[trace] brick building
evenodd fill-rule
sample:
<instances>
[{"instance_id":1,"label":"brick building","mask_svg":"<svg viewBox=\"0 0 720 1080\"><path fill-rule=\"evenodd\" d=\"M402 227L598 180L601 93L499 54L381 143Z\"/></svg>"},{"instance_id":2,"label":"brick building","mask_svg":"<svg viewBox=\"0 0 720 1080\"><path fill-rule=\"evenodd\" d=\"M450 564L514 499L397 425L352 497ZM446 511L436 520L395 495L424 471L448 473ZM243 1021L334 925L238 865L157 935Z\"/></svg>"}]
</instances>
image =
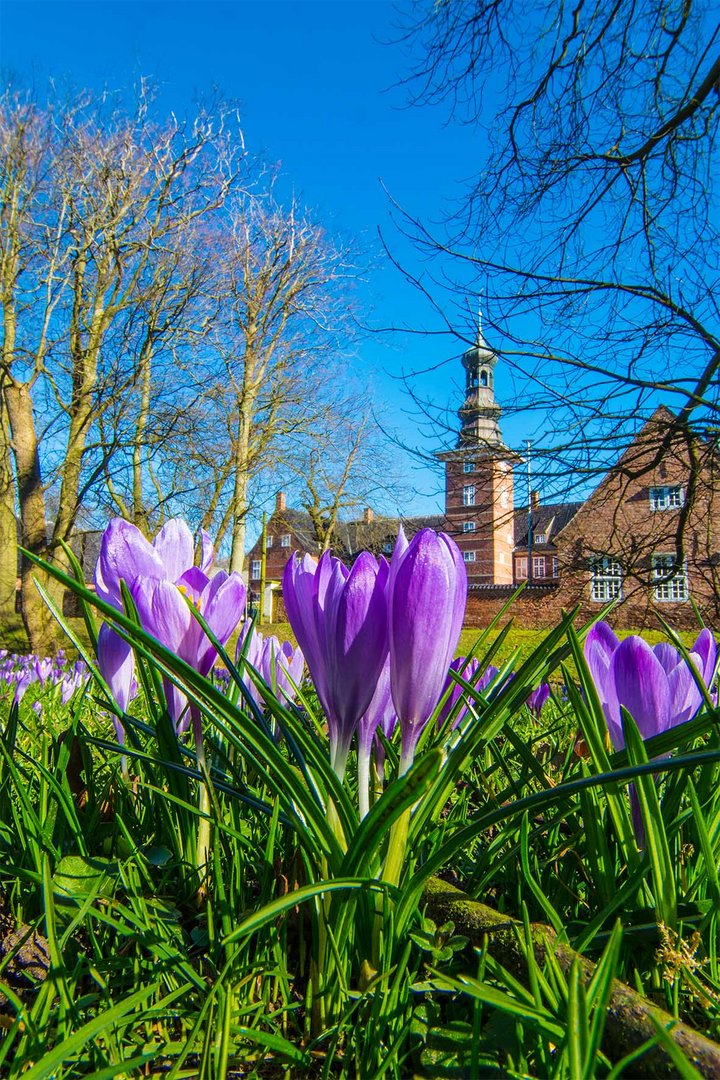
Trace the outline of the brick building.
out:
<instances>
[{"instance_id":1,"label":"brick building","mask_svg":"<svg viewBox=\"0 0 720 1080\"><path fill-rule=\"evenodd\" d=\"M436 454L445 468L445 513L434 517L401 519L376 516L368 508L360 520L339 523L332 551L349 564L362 549L390 555L400 522L409 535L427 526L452 534L464 555L469 581L468 621L485 626L521 583L526 586L516 602L516 614L527 626L550 625L566 610L579 603L583 619L594 616L609 599L619 603L610 620L628 627L657 624L659 615L677 627L696 625L695 604L710 622L720 617L720 458L717 447L675 425L673 413L660 407L585 502L542 504L537 492L532 493L529 506L515 506L514 474L523 459L504 444L500 427L501 409L494 397L494 374L497 358L479 331L475 345L464 354L465 398L459 411L460 429L456 447ZM281 492L266 530L265 612L275 618L283 616L279 584L285 564L292 550L320 554L308 514L288 508ZM262 567L261 539L247 557L250 594L258 602Z\"/></svg>"}]
</instances>

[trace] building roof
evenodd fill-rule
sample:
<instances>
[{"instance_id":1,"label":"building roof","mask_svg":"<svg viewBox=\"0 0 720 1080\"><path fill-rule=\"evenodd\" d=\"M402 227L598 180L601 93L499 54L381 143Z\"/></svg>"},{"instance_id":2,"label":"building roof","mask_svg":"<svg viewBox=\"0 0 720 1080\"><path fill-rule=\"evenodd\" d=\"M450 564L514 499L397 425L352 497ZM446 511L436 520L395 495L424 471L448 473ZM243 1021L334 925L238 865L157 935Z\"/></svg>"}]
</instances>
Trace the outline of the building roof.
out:
<instances>
[{"instance_id":1,"label":"building roof","mask_svg":"<svg viewBox=\"0 0 720 1080\"><path fill-rule=\"evenodd\" d=\"M539 534L546 536L546 543L550 544L554 543L555 537L575 515L584 504L580 501L565 503L540 505L532 507L532 523L534 538ZM528 507L515 509L514 518L515 548L525 549L528 547Z\"/></svg>"}]
</instances>

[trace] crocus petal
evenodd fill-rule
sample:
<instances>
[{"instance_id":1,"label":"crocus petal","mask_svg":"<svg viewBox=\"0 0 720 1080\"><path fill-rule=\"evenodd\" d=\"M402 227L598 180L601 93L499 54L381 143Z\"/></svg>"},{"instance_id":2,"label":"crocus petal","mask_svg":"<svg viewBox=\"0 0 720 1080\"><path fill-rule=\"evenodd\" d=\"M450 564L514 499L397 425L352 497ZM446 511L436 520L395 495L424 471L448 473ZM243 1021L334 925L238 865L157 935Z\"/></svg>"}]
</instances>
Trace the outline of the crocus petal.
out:
<instances>
[{"instance_id":1,"label":"crocus petal","mask_svg":"<svg viewBox=\"0 0 720 1080\"><path fill-rule=\"evenodd\" d=\"M371 700L358 725L358 752L362 754L369 754L376 731L379 727L388 738L391 733L397 718L392 701L390 683L390 664L388 655L382 668Z\"/></svg>"},{"instance_id":2,"label":"crocus petal","mask_svg":"<svg viewBox=\"0 0 720 1080\"><path fill-rule=\"evenodd\" d=\"M679 725L693 718L702 705L703 698L688 664L683 659L668 676L668 682L671 700L669 728ZM698 657L697 665L699 669L701 661ZM695 656L691 653L691 659L695 661Z\"/></svg>"},{"instance_id":3,"label":"crocus petal","mask_svg":"<svg viewBox=\"0 0 720 1080\"><path fill-rule=\"evenodd\" d=\"M402 555L393 557L390 570L389 620L392 696L401 724L405 765L411 760L419 734L438 703L461 632L467 593L467 579L464 564L456 544L444 534L425 529L415 535Z\"/></svg>"},{"instance_id":4,"label":"crocus petal","mask_svg":"<svg viewBox=\"0 0 720 1080\"><path fill-rule=\"evenodd\" d=\"M201 595L207 587L210 580L206 574L198 567L190 567L176 580L175 584L194 602L199 602Z\"/></svg>"},{"instance_id":5,"label":"crocus petal","mask_svg":"<svg viewBox=\"0 0 720 1080\"><path fill-rule=\"evenodd\" d=\"M165 577L165 569L162 561L153 547L136 527L123 519L116 518L111 521L103 533L98 560L96 565L94 578L96 591L99 597L122 611L122 599L120 585L121 578L129 585L138 575L158 579Z\"/></svg>"},{"instance_id":6,"label":"crocus petal","mask_svg":"<svg viewBox=\"0 0 720 1080\"><path fill-rule=\"evenodd\" d=\"M322 637L330 702L332 726L329 731L340 747L348 747L360 718L369 706L387 654L387 623L386 572L370 553L364 552L358 558L347 576L343 565L336 559L327 588Z\"/></svg>"},{"instance_id":7,"label":"crocus petal","mask_svg":"<svg viewBox=\"0 0 720 1080\"><path fill-rule=\"evenodd\" d=\"M152 546L159 557L165 569L165 575L170 581L175 582L187 570L194 565L194 544L192 535L188 526L184 520L177 518L168 521L154 538Z\"/></svg>"},{"instance_id":8,"label":"crocus petal","mask_svg":"<svg viewBox=\"0 0 720 1080\"><path fill-rule=\"evenodd\" d=\"M653 652L667 674L669 675L681 661L680 652L667 642L660 642L653 647Z\"/></svg>"},{"instance_id":9,"label":"crocus petal","mask_svg":"<svg viewBox=\"0 0 720 1080\"><path fill-rule=\"evenodd\" d=\"M612 657L619 646L619 640L606 622L598 622L591 629L586 638L584 645L584 655L598 694L613 745L617 748L624 746L620 713L614 682L610 675L610 666Z\"/></svg>"},{"instance_id":10,"label":"crocus petal","mask_svg":"<svg viewBox=\"0 0 720 1080\"><path fill-rule=\"evenodd\" d=\"M214 562L215 556L215 550L210 535L204 528L200 530L201 539L200 569L206 573L210 570Z\"/></svg>"},{"instance_id":11,"label":"crocus petal","mask_svg":"<svg viewBox=\"0 0 720 1080\"><path fill-rule=\"evenodd\" d=\"M229 575L222 570L211 579L200 597L199 609L216 637L222 645L226 643L242 618L244 613L246 598L246 588L240 575L234 572ZM208 674L217 656L216 650L203 631L201 631L201 643L198 655L195 660L190 661L203 676Z\"/></svg>"},{"instance_id":12,"label":"crocus petal","mask_svg":"<svg viewBox=\"0 0 720 1080\"><path fill-rule=\"evenodd\" d=\"M202 631L191 613L188 605L178 587L169 581L137 579L132 586L132 592L143 627L169 649L188 662L193 653L193 647L198 636Z\"/></svg>"},{"instance_id":13,"label":"crocus petal","mask_svg":"<svg viewBox=\"0 0 720 1080\"><path fill-rule=\"evenodd\" d=\"M130 645L116 634L107 624L103 624L98 635L97 657L99 670L119 708L125 713L133 696L133 690L136 686L134 677L135 665L134 654Z\"/></svg>"},{"instance_id":14,"label":"crocus petal","mask_svg":"<svg viewBox=\"0 0 720 1080\"><path fill-rule=\"evenodd\" d=\"M320 646L318 626L318 584L315 579L319 564L310 555L304 555L301 560L295 552L286 565L282 581L282 592L288 620L307 663L310 675L324 710L327 714L329 700L325 668ZM322 592L324 596L326 584L324 580ZM325 572L325 579L329 574L329 566Z\"/></svg>"},{"instance_id":15,"label":"crocus petal","mask_svg":"<svg viewBox=\"0 0 720 1080\"><path fill-rule=\"evenodd\" d=\"M527 706L537 719L539 717L543 708L550 696L550 687L547 682L543 682L531 693L526 702Z\"/></svg>"},{"instance_id":16,"label":"crocus petal","mask_svg":"<svg viewBox=\"0 0 720 1080\"><path fill-rule=\"evenodd\" d=\"M450 672L455 671L467 681L481 689L485 688L497 673L498 669L492 666L488 667L479 680L475 678L480 667L478 659L474 658L468 661L466 657L456 657L451 663L448 675L441 694L441 699L448 691L448 696L438 716L438 728L441 728L448 718L465 691L461 685L453 678ZM467 713L468 708L467 701L462 708L458 711L453 723L453 729L457 727Z\"/></svg>"},{"instance_id":17,"label":"crocus petal","mask_svg":"<svg viewBox=\"0 0 720 1080\"><path fill-rule=\"evenodd\" d=\"M295 687L301 684L304 663L302 653L299 648L293 649L289 642L285 642L281 645L276 637L272 636L267 639L263 652L263 660L264 676L269 685L275 688L278 699L283 702L289 702L295 698Z\"/></svg>"},{"instance_id":18,"label":"crocus petal","mask_svg":"<svg viewBox=\"0 0 720 1080\"><path fill-rule=\"evenodd\" d=\"M649 645L641 637L631 636L620 643L613 656L610 667L610 671L618 701L633 717L643 739L647 739L667 729L670 725L671 709L671 699L668 678L660 662ZM611 728L611 736L614 742L618 734Z\"/></svg>"},{"instance_id":19,"label":"crocus petal","mask_svg":"<svg viewBox=\"0 0 720 1080\"><path fill-rule=\"evenodd\" d=\"M709 689L717 661L717 643L709 629L703 628L692 647L691 654L698 658L698 670L705 684Z\"/></svg>"}]
</instances>

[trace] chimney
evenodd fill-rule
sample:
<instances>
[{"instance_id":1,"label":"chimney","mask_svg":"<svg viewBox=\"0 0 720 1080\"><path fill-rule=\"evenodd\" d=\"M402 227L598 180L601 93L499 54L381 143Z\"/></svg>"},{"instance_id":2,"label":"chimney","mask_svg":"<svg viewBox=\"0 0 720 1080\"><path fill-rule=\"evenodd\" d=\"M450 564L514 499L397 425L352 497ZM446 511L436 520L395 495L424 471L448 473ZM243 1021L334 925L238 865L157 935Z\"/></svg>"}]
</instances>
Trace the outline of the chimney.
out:
<instances>
[{"instance_id":1,"label":"chimney","mask_svg":"<svg viewBox=\"0 0 720 1080\"><path fill-rule=\"evenodd\" d=\"M276 493L275 508L275 512L283 512L286 508L286 497L284 492L280 491Z\"/></svg>"},{"instance_id":2,"label":"chimney","mask_svg":"<svg viewBox=\"0 0 720 1080\"><path fill-rule=\"evenodd\" d=\"M538 490L533 490L530 495L531 505L531 509L537 509L540 505L540 495Z\"/></svg>"},{"instance_id":3,"label":"chimney","mask_svg":"<svg viewBox=\"0 0 720 1080\"><path fill-rule=\"evenodd\" d=\"M374 518L374 513L372 509L366 506L363 513L363 521L365 524L369 524L373 522Z\"/></svg>"}]
</instances>

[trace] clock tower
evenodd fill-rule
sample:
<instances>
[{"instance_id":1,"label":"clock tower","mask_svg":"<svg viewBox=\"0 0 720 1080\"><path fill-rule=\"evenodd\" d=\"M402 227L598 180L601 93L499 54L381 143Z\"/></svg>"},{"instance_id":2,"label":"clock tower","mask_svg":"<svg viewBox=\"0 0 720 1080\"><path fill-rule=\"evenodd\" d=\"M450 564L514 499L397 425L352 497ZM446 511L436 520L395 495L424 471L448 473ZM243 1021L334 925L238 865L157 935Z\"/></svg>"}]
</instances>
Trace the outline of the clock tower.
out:
<instances>
[{"instance_id":1,"label":"clock tower","mask_svg":"<svg viewBox=\"0 0 720 1080\"><path fill-rule=\"evenodd\" d=\"M484 341L480 319L476 341L461 357L465 375L465 399L458 413L461 424L456 448L435 455L445 464L445 509L449 529L463 554L470 585L504 585L513 583L514 518L513 497L513 468L522 459L504 444L499 424L502 409L495 400L494 375L498 356Z\"/></svg>"}]
</instances>

